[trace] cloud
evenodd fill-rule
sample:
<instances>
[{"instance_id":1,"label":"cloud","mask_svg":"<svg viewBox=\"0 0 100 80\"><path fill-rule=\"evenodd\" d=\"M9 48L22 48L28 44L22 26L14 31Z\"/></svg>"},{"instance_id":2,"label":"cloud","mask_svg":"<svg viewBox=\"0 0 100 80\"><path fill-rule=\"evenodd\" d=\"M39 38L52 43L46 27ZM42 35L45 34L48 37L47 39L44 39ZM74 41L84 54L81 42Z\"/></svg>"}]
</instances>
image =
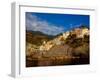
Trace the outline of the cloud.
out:
<instances>
[{"instance_id":1,"label":"cloud","mask_svg":"<svg viewBox=\"0 0 100 80\"><path fill-rule=\"evenodd\" d=\"M51 24L51 23L41 19L35 15L34 15L30 13L26 13L26 28L27 30L40 31L46 34L51 35L56 35L60 33L64 32L64 27L60 26L55 26L57 25Z\"/></svg>"}]
</instances>

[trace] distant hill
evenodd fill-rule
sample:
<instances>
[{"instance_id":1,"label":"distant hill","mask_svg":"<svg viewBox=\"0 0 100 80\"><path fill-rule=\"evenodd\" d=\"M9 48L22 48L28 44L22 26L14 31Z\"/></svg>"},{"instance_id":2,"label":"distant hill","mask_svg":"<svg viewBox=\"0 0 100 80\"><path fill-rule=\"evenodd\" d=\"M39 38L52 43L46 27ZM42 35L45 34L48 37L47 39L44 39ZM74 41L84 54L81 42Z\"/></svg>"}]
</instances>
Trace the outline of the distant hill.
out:
<instances>
[{"instance_id":1,"label":"distant hill","mask_svg":"<svg viewBox=\"0 0 100 80\"><path fill-rule=\"evenodd\" d=\"M32 44L34 44L39 46L43 43L44 39L46 41L52 40L55 36L45 34L39 31L26 31L26 42L28 42Z\"/></svg>"}]
</instances>

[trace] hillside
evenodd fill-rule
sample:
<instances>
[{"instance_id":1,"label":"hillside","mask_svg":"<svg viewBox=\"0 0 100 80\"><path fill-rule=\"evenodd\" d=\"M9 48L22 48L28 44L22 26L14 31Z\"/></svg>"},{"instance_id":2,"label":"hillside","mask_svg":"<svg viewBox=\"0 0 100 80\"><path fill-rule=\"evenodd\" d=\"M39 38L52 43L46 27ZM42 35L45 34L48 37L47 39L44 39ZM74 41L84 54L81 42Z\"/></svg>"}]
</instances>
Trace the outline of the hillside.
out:
<instances>
[{"instance_id":1,"label":"hillside","mask_svg":"<svg viewBox=\"0 0 100 80\"><path fill-rule=\"evenodd\" d=\"M26 31L26 42L40 46L41 45L43 41L47 41L53 39L54 37L54 36L43 34L42 32L36 31Z\"/></svg>"},{"instance_id":2,"label":"hillside","mask_svg":"<svg viewBox=\"0 0 100 80\"><path fill-rule=\"evenodd\" d=\"M26 65L27 66L37 66L35 65L39 66L50 65L71 64L89 64L89 39L90 35L89 32L89 28L83 27L79 28L76 28L70 31L65 32L61 34L59 34L56 36L52 36L44 34L40 32L36 32L28 31L26 35L27 36L26 40L27 38L27 46L26 44L27 48L26 47L27 55L27 61L28 61ZM34 58L37 62L38 59L38 63L34 64L32 64L34 62ZM30 63L30 58L32 61L32 63ZM30 64L28 64L29 62Z\"/></svg>"}]
</instances>

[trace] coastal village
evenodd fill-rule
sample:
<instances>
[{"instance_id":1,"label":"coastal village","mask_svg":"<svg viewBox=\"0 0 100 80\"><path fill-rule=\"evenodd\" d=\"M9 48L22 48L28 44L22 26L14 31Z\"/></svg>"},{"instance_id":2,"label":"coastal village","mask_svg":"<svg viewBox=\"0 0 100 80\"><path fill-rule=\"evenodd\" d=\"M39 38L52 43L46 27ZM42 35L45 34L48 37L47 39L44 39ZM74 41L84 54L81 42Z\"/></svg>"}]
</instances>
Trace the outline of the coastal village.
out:
<instances>
[{"instance_id":1,"label":"coastal village","mask_svg":"<svg viewBox=\"0 0 100 80\"><path fill-rule=\"evenodd\" d=\"M40 51L44 50L42 51L46 50L47 50L47 51L55 45L59 45L64 44L64 42L69 35L72 34L70 35L75 34L77 35L77 38L83 38L85 34L86 35L89 35L89 30L86 28L82 29L78 28L74 30L74 31L62 33L62 35L58 37L53 40L46 42L47 41L43 41L43 43L40 47L39 49Z\"/></svg>"},{"instance_id":2,"label":"coastal village","mask_svg":"<svg viewBox=\"0 0 100 80\"><path fill-rule=\"evenodd\" d=\"M48 65L55 64L53 63L52 62L58 63L56 62L54 62L60 59L62 60L60 60L61 62L57 64L59 65L60 64L65 64L66 59L67 60L67 64L69 64L70 60L70 57L74 58L76 58L71 56L73 55L72 53L72 49L74 48L72 48L66 44L67 38L72 35L76 35L76 37L77 39L84 38L85 34L87 36L89 36L90 31L89 30L89 29L85 27L86 28L76 28L70 31L65 32L51 40L47 41L44 40L40 46L35 45L30 43L26 43L27 47L26 45L26 52L27 60L30 60L31 62L27 62L30 63L25 66L32 64L32 63L35 64L35 63L36 62L32 62L33 61L35 60L33 59L38 60L38 64L35 65L39 65L38 66ZM43 62L41 62L41 60L46 60ZM77 58L79 58L79 57L75 57ZM55 65L57 65L56 63ZM56 57L53 57L54 56ZM64 63L63 62L64 60Z\"/></svg>"}]
</instances>

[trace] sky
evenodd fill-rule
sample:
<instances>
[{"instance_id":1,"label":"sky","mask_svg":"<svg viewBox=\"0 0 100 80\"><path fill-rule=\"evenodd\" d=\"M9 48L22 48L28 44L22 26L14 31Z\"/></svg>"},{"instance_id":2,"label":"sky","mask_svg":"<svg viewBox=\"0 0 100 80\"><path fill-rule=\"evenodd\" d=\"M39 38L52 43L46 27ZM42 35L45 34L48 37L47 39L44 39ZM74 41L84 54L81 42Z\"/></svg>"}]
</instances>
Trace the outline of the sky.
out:
<instances>
[{"instance_id":1,"label":"sky","mask_svg":"<svg viewBox=\"0 0 100 80\"><path fill-rule=\"evenodd\" d=\"M53 35L57 35L57 34L65 32L77 27L79 27L81 25L86 25L87 27L91 26L88 24L90 23L89 20L90 22L89 15L81 15L77 14L79 15L73 14L60 14L56 13L58 14L48 13L38 13L30 12L26 12L26 29L28 30L35 31L39 31L45 33L43 34Z\"/></svg>"}]
</instances>

